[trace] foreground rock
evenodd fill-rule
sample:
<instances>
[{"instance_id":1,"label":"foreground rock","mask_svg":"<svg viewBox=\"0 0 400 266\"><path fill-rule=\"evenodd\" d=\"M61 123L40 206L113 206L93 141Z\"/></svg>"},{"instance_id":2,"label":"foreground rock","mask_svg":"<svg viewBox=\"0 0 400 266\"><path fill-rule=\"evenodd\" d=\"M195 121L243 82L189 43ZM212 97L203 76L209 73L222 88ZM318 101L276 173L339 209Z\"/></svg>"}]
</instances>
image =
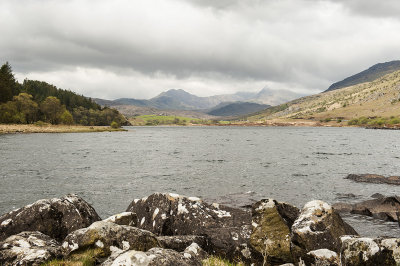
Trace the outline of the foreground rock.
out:
<instances>
[{"instance_id":1,"label":"foreground rock","mask_svg":"<svg viewBox=\"0 0 400 266\"><path fill-rule=\"evenodd\" d=\"M302 258L302 260L305 265L322 266L337 266L341 265L339 257L337 253L327 249L318 249L320 250L316 250L308 252L304 258Z\"/></svg>"},{"instance_id":2,"label":"foreground rock","mask_svg":"<svg viewBox=\"0 0 400 266\"><path fill-rule=\"evenodd\" d=\"M121 225L136 226L137 221L137 217L135 213L129 212L125 212L111 216L106 219L102 220L105 222L110 222Z\"/></svg>"},{"instance_id":3,"label":"foreground rock","mask_svg":"<svg viewBox=\"0 0 400 266\"><path fill-rule=\"evenodd\" d=\"M386 177L381 175L371 174L350 174L345 178L358 182L363 182L379 184L383 184L400 185L400 176L392 176Z\"/></svg>"},{"instance_id":4,"label":"foreground rock","mask_svg":"<svg viewBox=\"0 0 400 266\"><path fill-rule=\"evenodd\" d=\"M381 244L382 240L379 239L363 238L352 236L343 236L341 239L342 243L341 256L341 261L342 265L353 266L359 265L374 266L379 265L383 265L387 266L396 265L396 262L393 256L393 250L390 249Z\"/></svg>"},{"instance_id":5,"label":"foreground rock","mask_svg":"<svg viewBox=\"0 0 400 266\"><path fill-rule=\"evenodd\" d=\"M63 253L67 256L74 252L90 249L97 249L99 257L108 257L112 252L111 247L117 248L123 250L127 250L146 251L154 247L159 247L160 245L155 235L149 231L138 229L139 228L124 225L120 225L110 222L98 221L87 227L73 232L66 237L62 245Z\"/></svg>"},{"instance_id":6,"label":"foreground rock","mask_svg":"<svg viewBox=\"0 0 400 266\"><path fill-rule=\"evenodd\" d=\"M400 202L400 198L396 196L390 197L382 197L353 204L345 203L337 203L332 206L336 209L341 212L348 212L354 214L364 215L369 216L388 221L399 221Z\"/></svg>"},{"instance_id":7,"label":"foreground rock","mask_svg":"<svg viewBox=\"0 0 400 266\"><path fill-rule=\"evenodd\" d=\"M335 252L339 252L341 247L340 237L344 235L357 235L357 232L350 226L343 221L338 213L328 204L322 201L315 200L307 203L302 210L299 217L297 218L292 227L291 243L292 253L296 259L304 258L308 252L320 249L327 249Z\"/></svg>"},{"instance_id":8,"label":"foreground rock","mask_svg":"<svg viewBox=\"0 0 400 266\"><path fill-rule=\"evenodd\" d=\"M389 239L384 239L380 242L381 246L387 249L392 251L392 255L396 263L396 265L400 265L400 239L398 238L387 238Z\"/></svg>"},{"instance_id":9,"label":"foreground rock","mask_svg":"<svg viewBox=\"0 0 400 266\"><path fill-rule=\"evenodd\" d=\"M48 236L43 234L39 232L22 232L18 234L9 237L0 243L0 265L40 265L45 262L51 259L57 258L61 256L61 248L58 242L54 240Z\"/></svg>"},{"instance_id":10,"label":"foreground rock","mask_svg":"<svg viewBox=\"0 0 400 266\"><path fill-rule=\"evenodd\" d=\"M12 235L14 235L24 231L39 231L61 242L69 233L81 228L87 227L94 222L100 220L100 218L94 209L86 202L81 198L75 195L68 195L59 199L57 198L40 200L34 203L13 211L9 213L5 214L0 217L0 241L1 241Z\"/></svg>"},{"instance_id":11,"label":"foreground rock","mask_svg":"<svg viewBox=\"0 0 400 266\"><path fill-rule=\"evenodd\" d=\"M179 252L169 249L153 248L145 252L130 250L132 251L123 251L114 249L112 255L102 264L103 266L122 265L150 266L167 265L200 266L202 265L201 261L206 257L206 253L196 244L192 244L183 252Z\"/></svg>"},{"instance_id":12,"label":"foreground rock","mask_svg":"<svg viewBox=\"0 0 400 266\"><path fill-rule=\"evenodd\" d=\"M137 225L138 227L152 232L158 235L170 236L175 235L199 235L204 236L209 239L213 255L220 256L232 260L239 259L246 262L260 261L262 258L261 254L252 248L250 244L251 224L251 213L248 211L227 207L222 205L205 203L198 198L180 196L176 194L156 193L145 198L134 200L129 206L127 211L136 213L138 218Z\"/></svg>"},{"instance_id":13,"label":"foreground rock","mask_svg":"<svg viewBox=\"0 0 400 266\"><path fill-rule=\"evenodd\" d=\"M268 264L280 264L294 261L291 253L290 241L291 227L299 214L299 210L295 207L284 203L279 203L272 199L265 199L254 204L252 208L252 232L250 241L251 245L265 257Z\"/></svg>"},{"instance_id":14,"label":"foreground rock","mask_svg":"<svg viewBox=\"0 0 400 266\"><path fill-rule=\"evenodd\" d=\"M157 237L158 240L161 246L166 249L172 249L176 251L181 252L183 251L192 244L195 243L204 250L211 252L212 249L208 239L206 237L202 236L185 235L181 235L179 236L161 236Z\"/></svg>"}]
</instances>

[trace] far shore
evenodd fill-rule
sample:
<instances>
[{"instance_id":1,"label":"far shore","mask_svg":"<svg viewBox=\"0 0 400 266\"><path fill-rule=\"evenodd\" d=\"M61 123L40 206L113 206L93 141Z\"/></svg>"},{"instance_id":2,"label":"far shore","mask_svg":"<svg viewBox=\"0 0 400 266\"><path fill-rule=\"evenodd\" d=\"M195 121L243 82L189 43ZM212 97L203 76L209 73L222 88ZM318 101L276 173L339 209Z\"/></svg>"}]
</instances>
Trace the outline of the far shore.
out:
<instances>
[{"instance_id":1,"label":"far shore","mask_svg":"<svg viewBox=\"0 0 400 266\"><path fill-rule=\"evenodd\" d=\"M31 124L0 124L0 134L26 133L76 133L97 132L126 131L125 129L119 128L113 128L106 126L91 126L69 125L42 125L42 126Z\"/></svg>"}]
</instances>

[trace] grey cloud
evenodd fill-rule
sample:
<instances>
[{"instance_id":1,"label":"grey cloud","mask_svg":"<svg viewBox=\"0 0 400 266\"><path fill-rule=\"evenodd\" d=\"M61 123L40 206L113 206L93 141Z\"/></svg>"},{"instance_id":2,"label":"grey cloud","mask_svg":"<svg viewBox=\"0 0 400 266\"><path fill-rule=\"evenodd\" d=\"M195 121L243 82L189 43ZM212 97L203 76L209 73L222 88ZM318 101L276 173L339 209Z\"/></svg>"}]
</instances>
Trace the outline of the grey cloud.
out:
<instances>
[{"instance_id":1,"label":"grey cloud","mask_svg":"<svg viewBox=\"0 0 400 266\"><path fill-rule=\"evenodd\" d=\"M399 20L400 8L400 2L397 0L387 0L383 1L371 0L336 0L354 13L361 14L367 16L387 17L391 17Z\"/></svg>"},{"instance_id":2,"label":"grey cloud","mask_svg":"<svg viewBox=\"0 0 400 266\"><path fill-rule=\"evenodd\" d=\"M143 1L41 0L39 6L35 0L5 1L0 2L0 23L9 27L0 29L5 41L0 42L0 58L8 60L19 73L34 73L41 77L48 77L47 73L62 71L64 79L69 73L83 81L81 86L88 86L83 72L76 73L76 68L98 69L116 76L131 86L148 90L162 90L162 82L169 83L164 87L185 84L187 90L212 86L218 92L218 87L233 91L253 86L252 91L263 82L285 86L290 89L323 90L331 83L379 62L396 59L400 38L397 33L400 21L388 21L379 23L373 18L352 15L345 11L356 7L356 1L345 2L312 0L250 1L229 0L215 1L177 0L165 1L161 0ZM138 77L138 84L129 76L134 72ZM160 79L160 73L170 78ZM63 84L69 83L58 79L53 79ZM113 80L121 86L126 86Z\"/></svg>"}]
</instances>

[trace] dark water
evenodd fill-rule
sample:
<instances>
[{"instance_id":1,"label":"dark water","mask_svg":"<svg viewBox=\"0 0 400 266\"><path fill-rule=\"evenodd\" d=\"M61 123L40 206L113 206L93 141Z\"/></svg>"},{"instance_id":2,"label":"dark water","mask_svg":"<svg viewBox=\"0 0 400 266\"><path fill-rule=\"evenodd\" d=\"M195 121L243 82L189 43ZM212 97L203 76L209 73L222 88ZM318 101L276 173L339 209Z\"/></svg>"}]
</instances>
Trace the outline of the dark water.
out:
<instances>
[{"instance_id":1,"label":"dark water","mask_svg":"<svg viewBox=\"0 0 400 266\"><path fill-rule=\"evenodd\" d=\"M58 197L68 193L76 193L93 205L99 214L103 217L125 210L132 200L157 192L173 192L238 205L246 204L261 198L273 198L302 207L308 200L319 199L332 203L340 201L358 201L368 199L376 192L386 195L400 194L400 186L394 186L359 183L342 179L350 173L373 173L385 175L400 175L400 131L369 130L354 128L305 128L285 127L281 128L245 127L131 127L128 132L105 133L39 134L0 135L0 214L44 198ZM400 236L400 230L396 223L386 223L373 219L348 215L347 219L361 234L373 236L380 235ZM356 197L346 198L350 192Z\"/></svg>"}]
</instances>

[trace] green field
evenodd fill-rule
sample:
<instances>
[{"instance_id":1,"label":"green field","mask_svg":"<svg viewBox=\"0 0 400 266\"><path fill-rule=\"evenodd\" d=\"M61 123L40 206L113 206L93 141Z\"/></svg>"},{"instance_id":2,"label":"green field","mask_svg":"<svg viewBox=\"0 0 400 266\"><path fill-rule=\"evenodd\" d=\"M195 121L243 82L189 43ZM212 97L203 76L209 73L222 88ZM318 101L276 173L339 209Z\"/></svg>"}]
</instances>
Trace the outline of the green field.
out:
<instances>
[{"instance_id":1,"label":"green field","mask_svg":"<svg viewBox=\"0 0 400 266\"><path fill-rule=\"evenodd\" d=\"M161 125L181 125L198 124L202 124L208 121L209 120L204 120L195 118L176 116L172 116L152 115L140 115L142 116L138 116L130 118L129 120L132 125L146 125L150 126Z\"/></svg>"},{"instance_id":2,"label":"green field","mask_svg":"<svg viewBox=\"0 0 400 266\"><path fill-rule=\"evenodd\" d=\"M215 125L219 124L226 125L232 123L229 121L222 121L202 119L196 118L179 116L147 115L138 116L129 118L130 123L135 126L146 126L169 125L183 125L181 126L190 125Z\"/></svg>"}]
</instances>

